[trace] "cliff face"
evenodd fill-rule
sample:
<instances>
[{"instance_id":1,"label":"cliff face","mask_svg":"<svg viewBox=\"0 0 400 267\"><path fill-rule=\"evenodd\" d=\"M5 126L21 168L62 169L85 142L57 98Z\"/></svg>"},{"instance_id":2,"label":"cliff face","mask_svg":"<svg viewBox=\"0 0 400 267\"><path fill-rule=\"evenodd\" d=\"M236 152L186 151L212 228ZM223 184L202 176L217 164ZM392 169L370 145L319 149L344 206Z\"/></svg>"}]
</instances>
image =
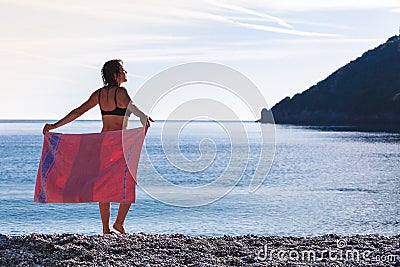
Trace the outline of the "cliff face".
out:
<instances>
[{"instance_id":1,"label":"cliff face","mask_svg":"<svg viewBox=\"0 0 400 267\"><path fill-rule=\"evenodd\" d=\"M328 125L371 124L400 123L400 36L393 36L385 43L365 53L360 57L339 69L323 80L302 93L296 95L291 98L287 97L278 103L271 109L276 123L282 123L312 125ZM269 122L270 119L261 117L260 122Z\"/></svg>"}]
</instances>

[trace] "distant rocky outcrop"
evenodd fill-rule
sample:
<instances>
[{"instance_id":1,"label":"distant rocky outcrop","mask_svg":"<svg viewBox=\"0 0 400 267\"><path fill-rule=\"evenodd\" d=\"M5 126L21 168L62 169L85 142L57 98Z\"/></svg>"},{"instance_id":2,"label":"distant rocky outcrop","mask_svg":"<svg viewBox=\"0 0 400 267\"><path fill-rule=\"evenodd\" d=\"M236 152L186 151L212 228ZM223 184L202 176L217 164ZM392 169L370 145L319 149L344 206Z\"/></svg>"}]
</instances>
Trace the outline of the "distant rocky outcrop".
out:
<instances>
[{"instance_id":1,"label":"distant rocky outcrop","mask_svg":"<svg viewBox=\"0 0 400 267\"><path fill-rule=\"evenodd\" d=\"M275 122L279 124L322 125L392 124L400 124L400 36L393 36L385 43L364 53L362 56L340 68L325 79L303 92L292 97L286 97L278 103L271 109ZM271 123L270 111L263 109L259 122Z\"/></svg>"}]
</instances>

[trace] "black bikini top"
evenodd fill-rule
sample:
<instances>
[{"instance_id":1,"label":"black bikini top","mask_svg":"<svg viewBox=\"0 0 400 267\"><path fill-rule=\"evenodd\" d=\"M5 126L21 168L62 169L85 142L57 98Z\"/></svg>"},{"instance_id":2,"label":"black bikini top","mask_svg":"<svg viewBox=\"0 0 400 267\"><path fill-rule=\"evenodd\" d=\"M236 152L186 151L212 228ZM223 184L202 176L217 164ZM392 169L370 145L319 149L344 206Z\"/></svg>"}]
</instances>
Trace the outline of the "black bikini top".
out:
<instances>
[{"instance_id":1,"label":"black bikini top","mask_svg":"<svg viewBox=\"0 0 400 267\"><path fill-rule=\"evenodd\" d=\"M102 110L100 104L100 93L101 89L100 88L98 93L99 95L99 104L102 116L103 115L108 115L125 116L130 116L131 112L131 111L126 108L119 108L117 105L117 101L116 97L117 91L119 88L120 87L116 88L114 97L115 105L116 106L115 109L110 111Z\"/></svg>"}]
</instances>

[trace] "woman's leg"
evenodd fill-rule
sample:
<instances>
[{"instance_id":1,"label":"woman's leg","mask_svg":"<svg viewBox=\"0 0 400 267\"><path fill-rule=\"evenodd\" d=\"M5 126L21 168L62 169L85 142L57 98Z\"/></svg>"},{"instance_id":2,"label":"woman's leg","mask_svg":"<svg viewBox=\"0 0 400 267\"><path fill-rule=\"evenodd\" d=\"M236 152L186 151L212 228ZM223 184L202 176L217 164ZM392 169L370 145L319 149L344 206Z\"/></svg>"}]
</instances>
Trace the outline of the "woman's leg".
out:
<instances>
[{"instance_id":1,"label":"woman's leg","mask_svg":"<svg viewBox=\"0 0 400 267\"><path fill-rule=\"evenodd\" d=\"M119 207L118 214L114 224L113 223L113 228L119 232L121 233L125 233L125 230L123 226L126 217L132 203L124 204L121 203Z\"/></svg>"},{"instance_id":2,"label":"woman's leg","mask_svg":"<svg viewBox=\"0 0 400 267\"><path fill-rule=\"evenodd\" d=\"M103 228L103 234L109 234L111 233L109 225L110 213L110 203L100 203L99 201L99 208L102 222Z\"/></svg>"}]
</instances>

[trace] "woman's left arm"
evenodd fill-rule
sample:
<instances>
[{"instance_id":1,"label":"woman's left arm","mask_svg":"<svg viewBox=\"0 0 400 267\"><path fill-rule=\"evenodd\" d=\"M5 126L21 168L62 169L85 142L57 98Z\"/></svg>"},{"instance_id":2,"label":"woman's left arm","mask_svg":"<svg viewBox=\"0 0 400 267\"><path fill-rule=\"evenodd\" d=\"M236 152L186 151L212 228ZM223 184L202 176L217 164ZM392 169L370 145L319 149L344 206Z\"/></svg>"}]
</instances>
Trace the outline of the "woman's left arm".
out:
<instances>
[{"instance_id":1,"label":"woman's left arm","mask_svg":"<svg viewBox=\"0 0 400 267\"><path fill-rule=\"evenodd\" d=\"M49 131L55 129L64 125L74 120L79 117L92 108L98 104L98 97L96 97L97 90L89 97L89 99L80 106L79 107L74 109L63 118L56 122L57 123L49 124L45 124L44 128L43 129L43 134L44 134Z\"/></svg>"},{"instance_id":2,"label":"woman's left arm","mask_svg":"<svg viewBox=\"0 0 400 267\"><path fill-rule=\"evenodd\" d=\"M130 110L135 116L139 117L142 124L144 126L150 127L150 122L154 122L154 120L143 112L134 104L133 103L127 92L127 91L125 88L121 87L122 89L118 91L120 96L121 101L125 107L126 105L129 111Z\"/></svg>"}]
</instances>

